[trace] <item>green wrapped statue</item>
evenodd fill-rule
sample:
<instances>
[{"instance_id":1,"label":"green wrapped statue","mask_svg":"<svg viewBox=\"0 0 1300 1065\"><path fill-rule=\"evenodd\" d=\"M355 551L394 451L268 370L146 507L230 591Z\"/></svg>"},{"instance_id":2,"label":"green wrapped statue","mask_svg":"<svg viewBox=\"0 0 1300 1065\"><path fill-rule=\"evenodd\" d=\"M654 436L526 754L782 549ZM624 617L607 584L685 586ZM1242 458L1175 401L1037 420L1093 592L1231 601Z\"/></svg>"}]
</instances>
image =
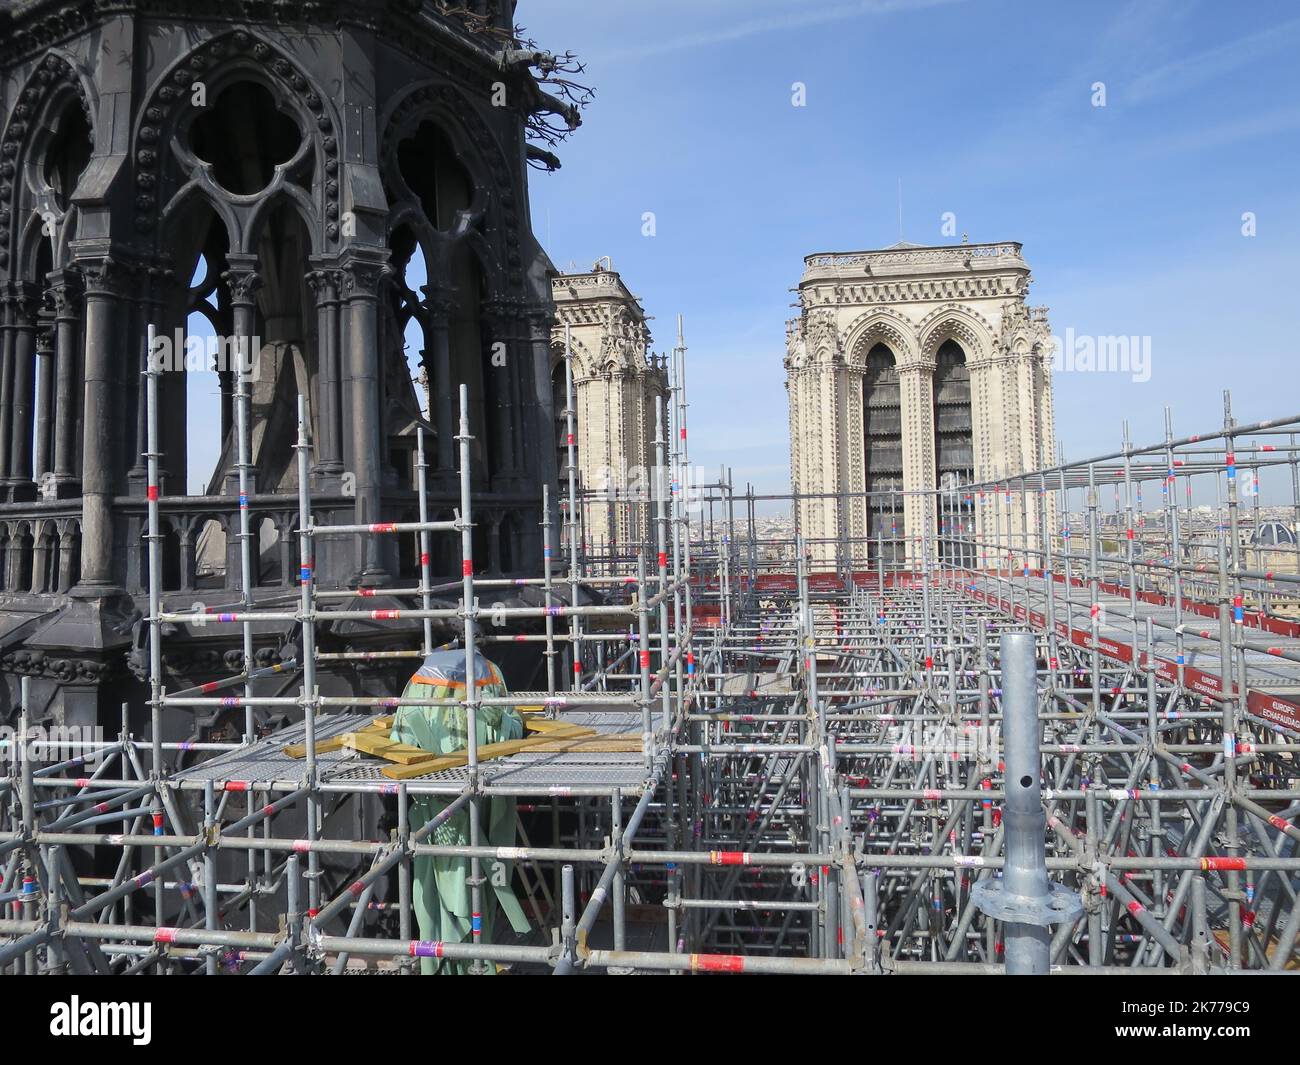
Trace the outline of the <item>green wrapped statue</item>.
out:
<instances>
[{"instance_id":1,"label":"green wrapped statue","mask_svg":"<svg viewBox=\"0 0 1300 1065\"><path fill-rule=\"evenodd\" d=\"M472 940L473 926L470 858L419 856L414 861L414 907L421 939L452 943ZM399 706L394 719L390 738L440 755L461 751L468 747L468 720L464 705L447 706ZM466 657L464 650L437 650L429 654L403 690L403 699L465 699ZM482 942L490 942L494 896L516 932L526 933L530 926L511 888L511 863L482 862ZM512 846L515 842L516 805L514 798L495 796L481 804L481 845ZM494 705L476 708L477 746L523 738L523 720L513 707ZM476 652L474 681L479 698L504 696L509 693L498 667ZM435 830L430 843L464 847L470 844L469 809L464 807ZM444 810L452 799L435 796L418 796L411 800L410 828L413 833ZM422 974L468 974L471 963L429 958L421 958ZM495 972L491 963L485 963L484 972Z\"/></svg>"}]
</instances>

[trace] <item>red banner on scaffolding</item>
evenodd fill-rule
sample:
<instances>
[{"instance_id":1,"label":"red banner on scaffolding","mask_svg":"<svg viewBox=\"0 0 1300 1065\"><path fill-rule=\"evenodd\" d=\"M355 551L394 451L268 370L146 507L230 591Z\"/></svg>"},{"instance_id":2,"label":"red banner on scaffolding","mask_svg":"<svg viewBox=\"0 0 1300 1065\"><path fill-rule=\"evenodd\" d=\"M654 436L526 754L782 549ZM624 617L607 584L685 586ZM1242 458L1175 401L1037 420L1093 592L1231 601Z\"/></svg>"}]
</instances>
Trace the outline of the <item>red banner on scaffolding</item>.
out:
<instances>
[{"instance_id":1,"label":"red banner on scaffolding","mask_svg":"<svg viewBox=\"0 0 1300 1065\"><path fill-rule=\"evenodd\" d=\"M1300 705L1269 692L1248 688L1246 692L1246 711L1269 726L1300 734ZM966 585L964 591L977 601L996 607L1006 613L1039 629L1047 628L1047 618L1040 612L1027 610L1023 604L1015 604ZM1194 667L1183 665L1183 686L1190 691L1216 698L1222 698L1224 690L1222 679L1217 675ZM1095 649L1108 658L1127 663L1134 660L1133 647L1107 638L1099 638L1095 642ZM1089 631L1070 627L1058 621L1055 626L1058 635L1069 640L1072 645L1089 650L1094 649L1094 641ZM1157 656L1155 667L1156 674L1167 682L1177 683L1179 667L1175 662ZM1139 666L1146 667L1151 658L1145 652L1139 652L1137 656ZM1114 594L1114 589L1104 588Z\"/></svg>"}]
</instances>

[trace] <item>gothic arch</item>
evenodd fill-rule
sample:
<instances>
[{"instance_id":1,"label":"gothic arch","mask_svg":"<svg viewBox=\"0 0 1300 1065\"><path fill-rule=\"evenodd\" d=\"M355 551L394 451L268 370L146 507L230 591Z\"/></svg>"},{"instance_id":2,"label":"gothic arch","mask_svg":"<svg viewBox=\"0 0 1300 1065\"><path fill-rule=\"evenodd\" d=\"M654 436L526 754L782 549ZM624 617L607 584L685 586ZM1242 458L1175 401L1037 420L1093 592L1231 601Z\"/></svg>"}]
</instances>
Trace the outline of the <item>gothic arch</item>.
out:
<instances>
[{"instance_id":1,"label":"gothic arch","mask_svg":"<svg viewBox=\"0 0 1300 1065\"><path fill-rule=\"evenodd\" d=\"M504 292L507 285L522 281L522 258L517 234L520 212L508 158L469 98L454 85L432 81L413 85L406 94L395 101L378 119L381 132L380 170L387 186L401 193L391 198L402 202L403 207L419 202L397 167L398 144L414 135L422 122L432 122L449 139L455 153L468 173L474 188L467 214L468 225L461 225L451 236L428 229L433 244L444 244L451 240L470 240L479 245L480 258L484 261L491 296ZM497 248L474 227L477 221L496 211L501 213Z\"/></svg>"},{"instance_id":2,"label":"gothic arch","mask_svg":"<svg viewBox=\"0 0 1300 1065\"><path fill-rule=\"evenodd\" d=\"M573 375L575 382L594 376L592 369L597 361L580 339L571 336L570 341L573 358ZM550 359L549 369L552 374L557 366L564 361L564 342L562 336L553 339L550 346Z\"/></svg>"},{"instance_id":3,"label":"gothic arch","mask_svg":"<svg viewBox=\"0 0 1300 1065\"><path fill-rule=\"evenodd\" d=\"M846 339L845 350L849 352L848 365L864 370L868 353L878 343L884 343L893 353L896 365L901 366L913 361L918 348L914 326L905 316L891 308L879 307L866 312L856 318L844 332Z\"/></svg>"},{"instance_id":4,"label":"gothic arch","mask_svg":"<svg viewBox=\"0 0 1300 1065\"><path fill-rule=\"evenodd\" d=\"M185 184L162 210L159 228L164 248L174 248L178 228L182 226L194 212L209 208L225 228L228 248L234 250L242 244L242 227L240 219L225 198L214 194L212 189L203 183L195 180Z\"/></svg>"},{"instance_id":5,"label":"gothic arch","mask_svg":"<svg viewBox=\"0 0 1300 1065\"><path fill-rule=\"evenodd\" d=\"M315 224L314 208L310 197L305 190L287 182L277 192L261 198L248 218L243 243L245 252L253 252L259 247L267 222L280 207L287 205L297 213L311 242L310 255L315 256L322 254L320 227Z\"/></svg>"},{"instance_id":6,"label":"gothic arch","mask_svg":"<svg viewBox=\"0 0 1300 1065\"><path fill-rule=\"evenodd\" d=\"M922 362L933 363L937 351L944 341L951 339L958 343L962 348L968 363L989 357L994 351L994 333L987 320L979 312L959 304L945 304L926 315L919 324L917 331L920 337L919 356Z\"/></svg>"},{"instance_id":7,"label":"gothic arch","mask_svg":"<svg viewBox=\"0 0 1300 1065\"><path fill-rule=\"evenodd\" d=\"M28 593L32 588L35 539L35 522L30 520L20 520L9 524L8 549L6 560L8 567L7 587L13 592Z\"/></svg>"},{"instance_id":8,"label":"gothic arch","mask_svg":"<svg viewBox=\"0 0 1300 1065\"><path fill-rule=\"evenodd\" d=\"M48 245L50 252L50 269L58 269L66 265L66 251L76 216L74 209L68 211L57 225L56 232L52 235L48 233L42 216L34 210L27 213L17 237L17 254L13 273L15 277L44 285L45 281L39 266L44 248Z\"/></svg>"},{"instance_id":9,"label":"gothic arch","mask_svg":"<svg viewBox=\"0 0 1300 1065\"><path fill-rule=\"evenodd\" d=\"M449 238L455 239L467 232L467 226L485 215L491 206L493 186L485 179L490 165L464 124L470 116L446 105L446 101L437 96L425 96L416 90L395 106L384 130L380 160L384 180L400 194L394 198L417 218L424 219L417 192L410 185L397 159L401 144L414 137L423 124L430 123L449 141L458 162L467 171L472 187L471 202L459 212L467 217L459 220ZM448 234L430 225L430 231L447 239ZM413 101L417 95L424 101L420 105Z\"/></svg>"},{"instance_id":10,"label":"gothic arch","mask_svg":"<svg viewBox=\"0 0 1300 1065\"><path fill-rule=\"evenodd\" d=\"M34 594L44 594L56 592L58 585L59 551L58 523L53 519L46 519L35 522L33 535L34 549L31 583L30 591Z\"/></svg>"},{"instance_id":11,"label":"gothic arch","mask_svg":"<svg viewBox=\"0 0 1300 1065\"><path fill-rule=\"evenodd\" d=\"M315 153L311 194L303 193L297 204L310 213L309 232L323 227L323 234L312 232L313 246L337 245L340 236L341 196L339 152L335 131L340 123L328 96L276 47L245 29L238 29L200 45L173 64L151 89L132 136L137 231L158 240L157 216L192 180L202 183L210 197L250 209L253 215L293 185L289 177L305 167L308 155ZM303 139L290 160L276 165L269 186L253 195L239 195L221 187L210 174L211 167L197 158L182 137L201 113L190 104L193 83L201 79L212 103L234 83L247 80L268 90L279 108L294 115ZM246 222L232 251L249 251L253 225Z\"/></svg>"},{"instance_id":12,"label":"gothic arch","mask_svg":"<svg viewBox=\"0 0 1300 1065\"><path fill-rule=\"evenodd\" d=\"M73 57L59 50L49 51L21 90L0 142L0 270L20 263L29 267L43 227L37 215L36 197L46 191L44 178L36 172L57 133L57 126L74 100L80 107L93 138L98 97L92 84ZM54 243L55 265L62 265L70 215L74 216L70 203L65 210L50 206L60 224Z\"/></svg>"}]
</instances>

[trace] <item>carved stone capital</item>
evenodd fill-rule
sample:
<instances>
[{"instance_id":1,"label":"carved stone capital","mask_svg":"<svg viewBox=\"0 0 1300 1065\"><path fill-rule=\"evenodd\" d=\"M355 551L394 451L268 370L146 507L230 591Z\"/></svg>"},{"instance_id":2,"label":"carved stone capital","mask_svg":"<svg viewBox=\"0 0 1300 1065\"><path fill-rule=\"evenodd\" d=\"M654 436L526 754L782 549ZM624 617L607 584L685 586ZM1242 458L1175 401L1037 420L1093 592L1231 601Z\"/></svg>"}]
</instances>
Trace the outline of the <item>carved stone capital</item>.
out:
<instances>
[{"instance_id":1,"label":"carved stone capital","mask_svg":"<svg viewBox=\"0 0 1300 1065\"><path fill-rule=\"evenodd\" d=\"M423 297L423 304L429 314L436 318L447 318L455 304L456 289L448 286L432 285L421 286L421 293Z\"/></svg>"},{"instance_id":2,"label":"carved stone capital","mask_svg":"<svg viewBox=\"0 0 1300 1065\"><path fill-rule=\"evenodd\" d=\"M243 264L235 265L221 274L222 279L227 285L229 289L232 303L250 303L263 282L262 276L253 266Z\"/></svg>"},{"instance_id":3,"label":"carved stone capital","mask_svg":"<svg viewBox=\"0 0 1300 1065\"><path fill-rule=\"evenodd\" d=\"M344 299L369 298L376 298L381 286L395 273L387 262L373 259L352 258L340 264L341 292Z\"/></svg>"},{"instance_id":4,"label":"carved stone capital","mask_svg":"<svg viewBox=\"0 0 1300 1065\"><path fill-rule=\"evenodd\" d=\"M320 268L308 272L304 277L318 303L326 303L337 300L341 281L339 270L329 268Z\"/></svg>"},{"instance_id":5,"label":"carved stone capital","mask_svg":"<svg viewBox=\"0 0 1300 1065\"><path fill-rule=\"evenodd\" d=\"M106 255L98 258L77 260L76 266L84 282L84 293L87 298L124 298L132 293L137 279L135 269L123 260Z\"/></svg>"},{"instance_id":6,"label":"carved stone capital","mask_svg":"<svg viewBox=\"0 0 1300 1065\"><path fill-rule=\"evenodd\" d=\"M71 267L49 273L47 277L48 285L47 289L57 318L64 319L76 318L84 286L83 279L79 271Z\"/></svg>"},{"instance_id":7,"label":"carved stone capital","mask_svg":"<svg viewBox=\"0 0 1300 1065\"><path fill-rule=\"evenodd\" d=\"M33 282L21 281L9 281L0 288L0 299L6 307L10 308L18 325L31 325L41 306L41 288Z\"/></svg>"}]
</instances>

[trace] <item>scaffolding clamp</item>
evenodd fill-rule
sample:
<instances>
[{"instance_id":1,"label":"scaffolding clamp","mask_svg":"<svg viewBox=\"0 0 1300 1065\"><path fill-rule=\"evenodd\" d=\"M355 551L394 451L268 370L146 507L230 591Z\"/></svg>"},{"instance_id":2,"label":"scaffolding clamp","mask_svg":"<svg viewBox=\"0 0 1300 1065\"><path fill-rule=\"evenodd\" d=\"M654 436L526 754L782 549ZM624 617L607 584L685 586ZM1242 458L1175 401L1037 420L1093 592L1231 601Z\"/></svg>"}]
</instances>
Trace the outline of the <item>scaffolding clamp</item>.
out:
<instances>
[{"instance_id":1,"label":"scaffolding clamp","mask_svg":"<svg viewBox=\"0 0 1300 1065\"><path fill-rule=\"evenodd\" d=\"M304 923L303 932L302 952L309 958L319 961L324 959L325 951L322 944L323 934L317 926L315 920L310 918Z\"/></svg>"}]
</instances>

